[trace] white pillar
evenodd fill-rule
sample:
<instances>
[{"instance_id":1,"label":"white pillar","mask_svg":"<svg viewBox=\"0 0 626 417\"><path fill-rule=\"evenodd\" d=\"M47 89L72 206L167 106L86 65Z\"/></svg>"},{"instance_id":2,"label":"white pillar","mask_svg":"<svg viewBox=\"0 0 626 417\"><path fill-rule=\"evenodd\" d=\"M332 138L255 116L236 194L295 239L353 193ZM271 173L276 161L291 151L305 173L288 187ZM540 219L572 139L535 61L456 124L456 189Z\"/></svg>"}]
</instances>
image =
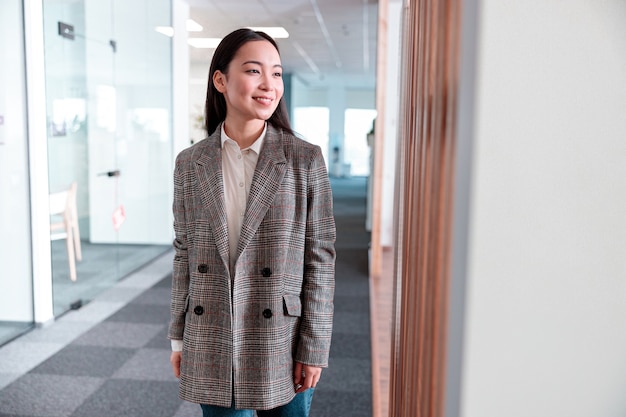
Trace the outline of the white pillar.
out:
<instances>
[{"instance_id":1,"label":"white pillar","mask_svg":"<svg viewBox=\"0 0 626 417\"><path fill-rule=\"evenodd\" d=\"M24 0L24 19L27 83L29 154L31 198L31 225L32 245L34 318L36 323L44 323L53 319L53 305L51 257L48 175L48 158L46 118L43 13L42 0Z\"/></svg>"}]
</instances>

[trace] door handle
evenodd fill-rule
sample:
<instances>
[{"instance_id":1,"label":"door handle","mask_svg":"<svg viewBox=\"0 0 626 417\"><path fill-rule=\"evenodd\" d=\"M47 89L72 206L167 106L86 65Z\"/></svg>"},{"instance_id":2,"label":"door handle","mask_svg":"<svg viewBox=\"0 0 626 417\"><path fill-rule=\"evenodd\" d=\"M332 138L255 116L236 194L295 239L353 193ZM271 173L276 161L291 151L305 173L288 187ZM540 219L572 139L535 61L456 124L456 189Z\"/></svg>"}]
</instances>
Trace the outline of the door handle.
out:
<instances>
[{"instance_id":1,"label":"door handle","mask_svg":"<svg viewBox=\"0 0 626 417\"><path fill-rule=\"evenodd\" d=\"M120 175L120 171L118 170L114 170L112 171L103 172L96 175L100 176L117 177L121 176Z\"/></svg>"}]
</instances>

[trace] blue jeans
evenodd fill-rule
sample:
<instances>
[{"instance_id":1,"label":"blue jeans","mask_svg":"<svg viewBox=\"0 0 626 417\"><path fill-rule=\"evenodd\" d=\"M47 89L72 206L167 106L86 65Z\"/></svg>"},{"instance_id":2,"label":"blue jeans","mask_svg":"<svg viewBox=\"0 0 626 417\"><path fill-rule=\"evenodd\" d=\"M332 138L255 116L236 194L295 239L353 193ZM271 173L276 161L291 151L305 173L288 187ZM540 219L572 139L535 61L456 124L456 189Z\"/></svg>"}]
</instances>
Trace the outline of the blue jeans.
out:
<instances>
[{"instance_id":1,"label":"blue jeans","mask_svg":"<svg viewBox=\"0 0 626 417\"><path fill-rule=\"evenodd\" d=\"M257 410L257 417L308 417L314 390L314 388L310 388L303 392L296 395L293 400L289 403L270 410ZM216 406L201 404L203 413L203 417L254 417L254 411L246 409L235 409L234 405L230 408L225 408Z\"/></svg>"}]
</instances>

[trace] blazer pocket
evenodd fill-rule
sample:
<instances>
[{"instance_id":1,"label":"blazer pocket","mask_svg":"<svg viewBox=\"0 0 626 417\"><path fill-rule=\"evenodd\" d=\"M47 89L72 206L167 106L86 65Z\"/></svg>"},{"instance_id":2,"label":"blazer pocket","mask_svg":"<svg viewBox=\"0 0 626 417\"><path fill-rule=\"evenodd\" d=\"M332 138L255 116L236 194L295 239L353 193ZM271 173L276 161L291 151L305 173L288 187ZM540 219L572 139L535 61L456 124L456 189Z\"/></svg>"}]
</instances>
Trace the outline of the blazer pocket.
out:
<instances>
[{"instance_id":1,"label":"blazer pocket","mask_svg":"<svg viewBox=\"0 0 626 417\"><path fill-rule=\"evenodd\" d=\"M299 296L294 294L284 294L283 297L285 314L290 316L301 317L301 301Z\"/></svg>"}]
</instances>

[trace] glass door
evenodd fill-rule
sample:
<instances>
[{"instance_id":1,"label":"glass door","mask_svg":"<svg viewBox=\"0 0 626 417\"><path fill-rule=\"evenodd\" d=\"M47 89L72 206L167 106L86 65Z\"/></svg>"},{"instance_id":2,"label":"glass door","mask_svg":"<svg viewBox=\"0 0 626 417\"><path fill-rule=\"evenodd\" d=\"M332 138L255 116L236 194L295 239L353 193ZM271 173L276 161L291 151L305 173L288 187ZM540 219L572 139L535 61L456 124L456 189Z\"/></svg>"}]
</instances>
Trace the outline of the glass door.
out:
<instances>
[{"instance_id":1,"label":"glass door","mask_svg":"<svg viewBox=\"0 0 626 417\"><path fill-rule=\"evenodd\" d=\"M103 0L98 2L82 0L44 0L46 83L49 128L48 137L51 199L69 202L70 224L72 211L76 213L76 230L70 230L71 240L61 226L60 239L52 241L54 309L56 316L81 305L128 274L169 249L171 241L171 163L172 159L171 108L171 40L154 29L171 24L170 0ZM63 212L56 220L63 225ZM72 194L75 183L76 199Z\"/></svg>"},{"instance_id":2,"label":"glass door","mask_svg":"<svg viewBox=\"0 0 626 417\"><path fill-rule=\"evenodd\" d=\"M89 16L92 12L83 1L44 1L46 89L48 132L49 185L51 195L52 253L52 271L55 316L80 305L117 278L117 240L114 231L101 238L107 225L112 230L111 213L117 204L115 192L116 177L108 177L108 171L116 171L115 148L115 51L109 42L111 38L110 7L100 7L101 23L97 27L91 24ZM99 196L96 202L93 197L95 192Z\"/></svg>"}]
</instances>

